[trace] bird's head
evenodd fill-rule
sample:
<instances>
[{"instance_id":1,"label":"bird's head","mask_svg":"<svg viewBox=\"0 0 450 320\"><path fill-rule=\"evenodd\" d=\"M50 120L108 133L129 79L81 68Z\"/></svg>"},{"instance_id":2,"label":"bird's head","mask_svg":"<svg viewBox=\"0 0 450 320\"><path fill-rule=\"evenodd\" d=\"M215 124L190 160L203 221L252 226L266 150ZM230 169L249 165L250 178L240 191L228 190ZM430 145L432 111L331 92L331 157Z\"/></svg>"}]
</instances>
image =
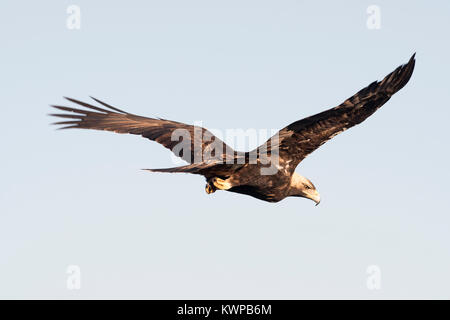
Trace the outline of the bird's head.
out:
<instances>
[{"instance_id":1,"label":"bird's head","mask_svg":"<svg viewBox=\"0 0 450 320\"><path fill-rule=\"evenodd\" d=\"M320 195L311 181L304 177L294 172L292 176L290 185L289 196L294 196L307 198L313 200L317 206L320 202Z\"/></svg>"}]
</instances>

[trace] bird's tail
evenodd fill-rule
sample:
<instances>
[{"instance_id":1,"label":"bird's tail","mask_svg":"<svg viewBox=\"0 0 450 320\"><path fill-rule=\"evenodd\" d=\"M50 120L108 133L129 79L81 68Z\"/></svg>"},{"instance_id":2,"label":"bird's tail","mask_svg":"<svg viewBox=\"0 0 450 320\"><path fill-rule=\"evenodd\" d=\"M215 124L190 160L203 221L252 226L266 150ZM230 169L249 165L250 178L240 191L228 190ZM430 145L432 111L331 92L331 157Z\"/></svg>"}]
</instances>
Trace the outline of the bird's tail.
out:
<instances>
[{"instance_id":1,"label":"bird's tail","mask_svg":"<svg viewBox=\"0 0 450 320\"><path fill-rule=\"evenodd\" d=\"M185 173L198 174L202 174L203 170L207 169L216 164L196 163L191 164L177 167L168 168L146 169L141 169L143 170L152 172L171 173Z\"/></svg>"},{"instance_id":2,"label":"bird's tail","mask_svg":"<svg viewBox=\"0 0 450 320\"><path fill-rule=\"evenodd\" d=\"M169 173L196 173L190 168L186 168L190 166L181 166L179 167L165 168L147 169L141 169L143 170L152 172Z\"/></svg>"}]
</instances>

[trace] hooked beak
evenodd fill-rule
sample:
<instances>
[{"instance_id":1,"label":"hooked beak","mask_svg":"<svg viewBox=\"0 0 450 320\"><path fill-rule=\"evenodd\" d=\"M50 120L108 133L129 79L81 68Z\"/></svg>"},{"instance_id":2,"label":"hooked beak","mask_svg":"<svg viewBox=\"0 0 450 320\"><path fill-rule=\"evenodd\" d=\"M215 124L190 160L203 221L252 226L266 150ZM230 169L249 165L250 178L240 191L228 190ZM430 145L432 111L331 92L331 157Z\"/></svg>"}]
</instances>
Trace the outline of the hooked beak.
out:
<instances>
[{"instance_id":1,"label":"hooked beak","mask_svg":"<svg viewBox=\"0 0 450 320\"><path fill-rule=\"evenodd\" d=\"M317 191L315 194L310 197L310 199L314 201L316 204L315 206L319 205L319 204L321 200L320 195Z\"/></svg>"}]
</instances>

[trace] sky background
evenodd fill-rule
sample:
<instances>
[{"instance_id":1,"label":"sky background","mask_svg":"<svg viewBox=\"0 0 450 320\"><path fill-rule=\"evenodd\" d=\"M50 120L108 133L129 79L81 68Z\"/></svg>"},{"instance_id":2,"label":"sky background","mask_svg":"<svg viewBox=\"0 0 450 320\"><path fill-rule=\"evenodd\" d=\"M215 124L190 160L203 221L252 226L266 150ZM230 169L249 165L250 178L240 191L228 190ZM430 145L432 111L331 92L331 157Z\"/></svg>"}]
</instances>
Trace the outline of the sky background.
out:
<instances>
[{"instance_id":1,"label":"sky background","mask_svg":"<svg viewBox=\"0 0 450 320\"><path fill-rule=\"evenodd\" d=\"M449 62L450 1L397 1L197 1L4 1L0 5L1 163L0 204L0 298L239 298L365 298L450 298L450 211L448 119L450 115ZM63 95L85 100L91 95L132 113L161 117L188 123L200 121L208 128L225 130L231 128L279 129L292 122L335 106L373 81L381 78L409 59L417 51L415 71L409 83L372 117L328 142L299 165L296 171L312 180L323 197L317 208L311 200L293 197L275 204L228 192L204 193L204 177L179 174L152 174L138 169L173 166L170 152L156 143L134 136L87 130L57 131L51 124L49 104L64 104ZM67 6L74 4L81 8L81 30L67 29ZM380 30L367 28L367 8L375 3L381 10ZM73 264L81 269L81 289L69 291L67 268ZM367 268L373 264L379 269L381 289L369 290Z\"/></svg>"}]
</instances>

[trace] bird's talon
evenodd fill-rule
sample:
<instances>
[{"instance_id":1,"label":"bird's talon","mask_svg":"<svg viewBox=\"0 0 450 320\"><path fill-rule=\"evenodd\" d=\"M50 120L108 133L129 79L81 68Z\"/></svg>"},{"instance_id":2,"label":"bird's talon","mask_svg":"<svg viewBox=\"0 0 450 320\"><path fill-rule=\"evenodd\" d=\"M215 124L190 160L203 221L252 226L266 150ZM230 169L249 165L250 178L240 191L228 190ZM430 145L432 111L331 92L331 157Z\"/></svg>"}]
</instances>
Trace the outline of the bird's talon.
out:
<instances>
[{"instance_id":1,"label":"bird's talon","mask_svg":"<svg viewBox=\"0 0 450 320\"><path fill-rule=\"evenodd\" d=\"M215 188L208 183L207 183L205 187L205 190L207 194L210 194L215 192Z\"/></svg>"}]
</instances>

